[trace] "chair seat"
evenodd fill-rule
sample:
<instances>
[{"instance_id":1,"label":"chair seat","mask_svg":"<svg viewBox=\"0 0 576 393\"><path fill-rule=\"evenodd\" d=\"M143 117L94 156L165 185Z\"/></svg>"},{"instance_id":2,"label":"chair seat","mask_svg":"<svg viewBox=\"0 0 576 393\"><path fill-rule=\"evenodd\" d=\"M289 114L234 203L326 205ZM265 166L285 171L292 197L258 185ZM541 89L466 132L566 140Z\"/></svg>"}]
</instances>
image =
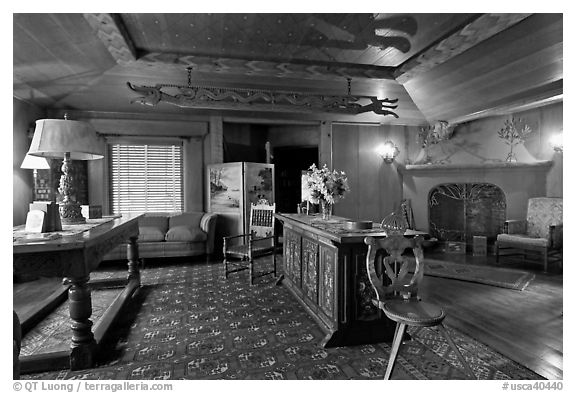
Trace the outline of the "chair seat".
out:
<instances>
[{"instance_id":1,"label":"chair seat","mask_svg":"<svg viewBox=\"0 0 576 393\"><path fill-rule=\"evenodd\" d=\"M544 238L534 238L527 235L521 234L497 234L497 240L500 244L515 245L519 245L541 247L546 248L548 245L548 239Z\"/></svg>"},{"instance_id":2,"label":"chair seat","mask_svg":"<svg viewBox=\"0 0 576 393\"><path fill-rule=\"evenodd\" d=\"M242 257L248 257L248 245L233 245L235 246L230 246L226 248L226 254L231 256ZM268 244L260 245L256 243L252 245L252 256L258 256L273 251L273 247Z\"/></svg>"},{"instance_id":3,"label":"chair seat","mask_svg":"<svg viewBox=\"0 0 576 393\"><path fill-rule=\"evenodd\" d=\"M382 309L388 318L396 322L414 326L434 326L439 324L442 322L446 315L442 308L433 304L421 301L413 300L404 301L402 300L393 300L383 303Z\"/></svg>"}]
</instances>

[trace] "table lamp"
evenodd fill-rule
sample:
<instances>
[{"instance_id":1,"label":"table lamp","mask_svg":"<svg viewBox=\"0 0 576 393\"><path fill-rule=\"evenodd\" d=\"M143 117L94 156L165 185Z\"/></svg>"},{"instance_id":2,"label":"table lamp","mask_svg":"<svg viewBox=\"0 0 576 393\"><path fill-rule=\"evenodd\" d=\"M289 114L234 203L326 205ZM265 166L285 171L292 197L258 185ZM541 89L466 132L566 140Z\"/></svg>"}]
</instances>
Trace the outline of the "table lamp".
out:
<instances>
[{"instance_id":1,"label":"table lamp","mask_svg":"<svg viewBox=\"0 0 576 393\"><path fill-rule=\"evenodd\" d=\"M90 160L104 158L104 142L90 124L82 121L68 120L65 116L65 119L45 119L37 120L33 138L28 154L39 157L56 158L63 159L62 168L62 174L58 191L62 194L63 199L59 207L62 224L83 224L86 220L82 213L80 204L76 200L76 192L77 186L75 177L71 174L71 160Z\"/></svg>"}]
</instances>

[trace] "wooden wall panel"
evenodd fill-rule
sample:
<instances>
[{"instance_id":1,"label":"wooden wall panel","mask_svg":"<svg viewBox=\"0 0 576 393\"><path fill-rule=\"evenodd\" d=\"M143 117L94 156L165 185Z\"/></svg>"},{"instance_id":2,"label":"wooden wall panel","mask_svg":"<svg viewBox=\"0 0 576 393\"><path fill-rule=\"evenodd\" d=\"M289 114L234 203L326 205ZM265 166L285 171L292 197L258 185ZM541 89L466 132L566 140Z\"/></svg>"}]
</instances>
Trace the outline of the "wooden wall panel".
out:
<instances>
[{"instance_id":1,"label":"wooden wall panel","mask_svg":"<svg viewBox=\"0 0 576 393\"><path fill-rule=\"evenodd\" d=\"M384 193L382 178L382 169L383 163L379 155L374 152L374 148L380 143L382 143L380 136L380 127L376 126L369 127L365 126L358 129L358 172L353 175L359 177L358 192L358 219L377 220L381 216L382 201Z\"/></svg>"},{"instance_id":2,"label":"wooden wall panel","mask_svg":"<svg viewBox=\"0 0 576 393\"><path fill-rule=\"evenodd\" d=\"M21 169L20 166L29 148L31 141L28 136L28 131L29 127L33 127L36 120L44 117L44 113L40 108L13 98L13 152L12 156L13 162L13 225L20 225L25 223L29 205L33 197L33 171L29 169Z\"/></svg>"},{"instance_id":3,"label":"wooden wall panel","mask_svg":"<svg viewBox=\"0 0 576 393\"><path fill-rule=\"evenodd\" d=\"M378 144L391 140L398 145L401 150L405 144L404 127L396 126L386 126L344 125L340 124L333 127L333 153L334 169L346 171L351 189L346 197L338 202L335 207L335 214L344 217L379 222L399 205L402 198L402 190L401 177L397 170L397 163L386 164L374 150ZM400 155L397 162L402 162L404 156Z\"/></svg>"},{"instance_id":4,"label":"wooden wall panel","mask_svg":"<svg viewBox=\"0 0 576 393\"><path fill-rule=\"evenodd\" d=\"M401 126L394 126L384 125L380 127L380 132L378 144L383 143L389 139L398 146L400 153L394 162L390 164L384 163L380 156L379 158L381 163L379 177L381 184L380 188L382 193L380 207L380 212L379 221L392 212L399 206L403 197L402 188L402 177L398 170L398 166L404 162L406 156L405 145L405 127Z\"/></svg>"},{"instance_id":5,"label":"wooden wall panel","mask_svg":"<svg viewBox=\"0 0 576 393\"><path fill-rule=\"evenodd\" d=\"M540 126L537 131L539 132L537 144L533 148L537 153L537 158L544 160L550 160L554 162L547 175L546 184L546 196L555 197L563 197L563 153L555 152L550 145L550 138L554 135L563 133L563 104L559 103L531 111L518 113L517 116L522 117L528 116L532 112L537 114ZM565 135L564 140L568 139Z\"/></svg>"},{"instance_id":6,"label":"wooden wall panel","mask_svg":"<svg viewBox=\"0 0 576 393\"><path fill-rule=\"evenodd\" d=\"M326 164L331 169L333 165L332 157L333 153L333 143L332 122L328 121L322 121L320 128L319 158L319 162L320 166Z\"/></svg>"},{"instance_id":7,"label":"wooden wall panel","mask_svg":"<svg viewBox=\"0 0 576 393\"><path fill-rule=\"evenodd\" d=\"M205 182L204 178L205 174L203 158L203 150L204 148L202 139L192 139L188 140L184 140L184 196L184 211L206 211L204 203L204 186Z\"/></svg>"},{"instance_id":8,"label":"wooden wall panel","mask_svg":"<svg viewBox=\"0 0 576 393\"><path fill-rule=\"evenodd\" d=\"M347 174L350 190L344 199L339 200L334 207L334 214L336 215L355 219L359 217L360 189L361 180L358 175L358 143L359 141L358 126L354 125L333 125L332 132L332 155L333 169L343 171Z\"/></svg>"}]
</instances>

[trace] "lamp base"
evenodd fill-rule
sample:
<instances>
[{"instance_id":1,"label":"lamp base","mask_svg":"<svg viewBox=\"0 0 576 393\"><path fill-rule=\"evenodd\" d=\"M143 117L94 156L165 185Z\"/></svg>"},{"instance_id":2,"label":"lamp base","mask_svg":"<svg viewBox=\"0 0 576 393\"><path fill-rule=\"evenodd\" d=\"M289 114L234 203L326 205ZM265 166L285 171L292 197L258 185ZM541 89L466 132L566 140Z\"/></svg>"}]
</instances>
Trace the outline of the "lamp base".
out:
<instances>
[{"instance_id":1,"label":"lamp base","mask_svg":"<svg viewBox=\"0 0 576 393\"><path fill-rule=\"evenodd\" d=\"M86 218L82 214L82 212L80 204L76 202L70 202L66 203L60 203L60 215L62 224L66 224L70 225L77 224L81 224L86 222Z\"/></svg>"}]
</instances>

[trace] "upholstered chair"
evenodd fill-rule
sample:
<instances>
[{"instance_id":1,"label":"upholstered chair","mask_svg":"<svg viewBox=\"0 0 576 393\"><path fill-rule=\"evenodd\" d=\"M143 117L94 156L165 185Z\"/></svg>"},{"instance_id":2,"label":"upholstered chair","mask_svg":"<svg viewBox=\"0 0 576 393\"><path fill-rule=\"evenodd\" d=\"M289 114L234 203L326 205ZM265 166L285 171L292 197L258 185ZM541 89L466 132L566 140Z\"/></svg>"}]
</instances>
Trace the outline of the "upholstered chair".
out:
<instances>
[{"instance_id":1,"label":"upholstered chair","mask_svg":"<svg viewBox=\"0 0 576 393\"><path fill-rule=\"evenodd\" d=\"M500 257L505 256L521 255L525 259L532 254L536 254L543 263L544 271L548 271L549 263L558 262L562 265L563 214L563 198L540 197L528 199L526 220L507 220L505 224L504 233L498 235L496 245L496 262L500 263Z\"/></svg>"}]
</instances>

